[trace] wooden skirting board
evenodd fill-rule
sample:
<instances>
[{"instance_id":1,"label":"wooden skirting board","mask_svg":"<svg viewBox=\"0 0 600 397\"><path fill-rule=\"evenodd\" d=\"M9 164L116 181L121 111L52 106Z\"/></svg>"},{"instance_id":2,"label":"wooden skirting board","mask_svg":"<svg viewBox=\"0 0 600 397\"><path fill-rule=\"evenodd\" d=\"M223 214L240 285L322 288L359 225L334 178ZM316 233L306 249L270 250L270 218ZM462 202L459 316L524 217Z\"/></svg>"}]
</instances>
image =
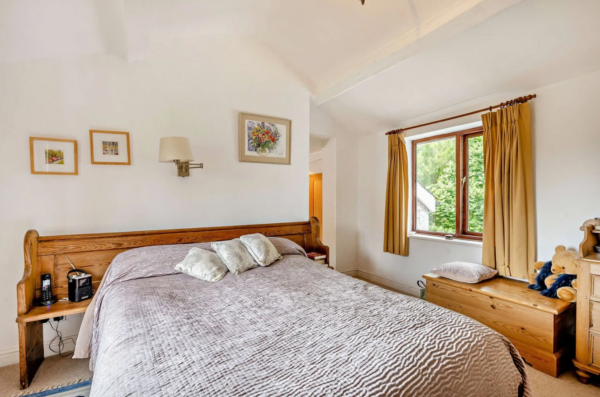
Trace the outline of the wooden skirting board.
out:
<instances>
[{"instance_id":1,"label":"wooden skirting board","mask_svg":"<svg viewBox=\"0 0 600 397\"><path fill-rule=\"evenodd\" d=\"M68 287L66 274L71 267L66 257L78 268L92 274L92 286L94 290L98 287L108 267L116 255L130 249L149 246L208 242L234 239L246 234L261 233L269 237L283 237L295 242L308 251L317 252L326 255L326 264L329 264L329 248L321 243L320 236L320 227L318 219L313 217L309 221L288 223L234 226L168 230L52 236L39 236L37 231L31 230L26 233L24 243L25 266L23 276L17 285L17 320L19 331L19 352L21 389L27 388L44 358L42 320L56 317L85 312L91 300L76 303L62 301L48 307L34 306L34 301L41 296L40 274L52 274L53 292L60 299L68 297Z\"/></svg>"},{"instance_id":2,"label":"wooden skirting board","mask_svg":"<svg viewBox=\"0 0 600 397\"><path fill-rule=\"evenodd\" d=\"M519 351L524 360L538 370L557 378L570 363L574 352L574 341L576 305L567 302L542 296L539 292L528 289L525 282L499 277L476 284L461 283L431 274L423 276L426 280L426 295L428 301L470 317L486 325L507 337Z\"/></svg>"}]
</instances>

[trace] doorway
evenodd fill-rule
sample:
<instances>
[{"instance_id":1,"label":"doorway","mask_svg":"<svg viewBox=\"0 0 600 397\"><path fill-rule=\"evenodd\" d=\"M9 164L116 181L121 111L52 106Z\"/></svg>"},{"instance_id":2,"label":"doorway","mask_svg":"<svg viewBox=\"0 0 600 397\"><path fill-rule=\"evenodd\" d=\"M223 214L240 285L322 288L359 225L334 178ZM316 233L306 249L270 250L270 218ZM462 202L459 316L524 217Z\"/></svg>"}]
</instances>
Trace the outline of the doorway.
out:
<instances>
[{"instance_id":1,"label":"doorway","mask_svg":"<svg viewBox=\"0 0 600 397\"><path fill-rule=\"evenodd\" d=\"M319 220L320 226L320 235L323 240L323 193L322 173L316 174L309 174L309 217L315 217Z\"/></svg>"}]
</instances>

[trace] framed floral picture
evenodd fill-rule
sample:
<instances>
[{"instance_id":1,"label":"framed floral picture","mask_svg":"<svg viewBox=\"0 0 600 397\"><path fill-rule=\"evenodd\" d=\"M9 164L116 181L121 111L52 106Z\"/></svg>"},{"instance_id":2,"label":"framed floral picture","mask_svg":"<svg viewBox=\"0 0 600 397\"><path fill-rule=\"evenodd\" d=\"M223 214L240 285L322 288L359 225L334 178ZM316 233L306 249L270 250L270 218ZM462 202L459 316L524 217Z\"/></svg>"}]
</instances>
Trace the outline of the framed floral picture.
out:
<instances>
[{"instance_id":1,"label":"framed floral picture","mask_svg":"<svg viewBox=\"0 0 600 397\"><path fill-rule=\"evenodd\" d=\"M291 120L250 114L244 113L240 113L239 120L239 162L248 162L278 164L290 164L291 156Z\"/></svg>"},{"instance_id":2,"label":"framed floral picture","mask_svg":"<svg viewBox=\"0 0 600 397\"><path fill-rule=\"evenodd\" d=\"M126 132L95 130L90 130L90 140L91 164L110 165L131 165L130 153L129 134L130 133Z\"/></svg>"},{"instance_id":3,"label":"framed floral picture","mask_svg":"<svg viewBox=\"0 0 600 397\"><path fill-rule=\"evenodd\" d=\"M76 140L59 139L35 137L29 137L30 149L30 158L31 174L60 175L78 175L78 149Z\"/></svg>"}]
</instances>

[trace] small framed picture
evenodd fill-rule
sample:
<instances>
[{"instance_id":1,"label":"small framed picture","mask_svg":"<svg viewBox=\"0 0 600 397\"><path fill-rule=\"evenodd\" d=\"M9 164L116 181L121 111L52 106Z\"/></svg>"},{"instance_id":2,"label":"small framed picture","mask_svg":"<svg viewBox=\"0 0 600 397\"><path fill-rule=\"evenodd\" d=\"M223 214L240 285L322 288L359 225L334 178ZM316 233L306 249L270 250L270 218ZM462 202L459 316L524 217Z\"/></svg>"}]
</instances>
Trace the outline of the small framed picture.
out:
<instances>
[{"instance_id":1,"label":"small framed picture","mask_svg":"<svg viewBox=\"0 0 600 397\"><path fill-rule=\"evenodd\" d=\"M90 138L91 164L112 165L131 165L130 153L129 132L108 131L96 130L89 130Z\"/></svg>"},{"instance_id":2,"label":"small framed picture","mask_svg":"<svg viewBox=\"0 0 600 397\"><path fill-rule=\"evenodd\" d=\"M240 113L239 120L239 162L251 162L289 165L291 156L291 121L286 119L263 116L243 113Z\"/></svg>"},{"instance_id":3,"label":"small framed picture","mask_svg":"<svg viewBox=\"0 0 600 397\"><path fill-rule=\"evenodd\" d=\"M78 175L78 149L76 140L59 139L35 137L29 137L30 149L30 156L31 174L62 175Z\"/></svg>"}]
</instances>

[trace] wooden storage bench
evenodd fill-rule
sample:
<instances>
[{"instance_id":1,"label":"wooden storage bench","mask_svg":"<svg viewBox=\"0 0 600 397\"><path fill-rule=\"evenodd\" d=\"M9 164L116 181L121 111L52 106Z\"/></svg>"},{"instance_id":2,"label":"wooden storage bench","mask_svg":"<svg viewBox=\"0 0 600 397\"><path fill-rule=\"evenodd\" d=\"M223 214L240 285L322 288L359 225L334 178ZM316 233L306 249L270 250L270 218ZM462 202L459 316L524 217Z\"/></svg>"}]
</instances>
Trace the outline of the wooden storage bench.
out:
<instances>
[{"instance_id":1,"label":"wooden storage bench","mask_svg":"<svg viewBox=\"0 0 600 397\"><path fill-rule=\"evenodd\" d=\"M461 283L431 274L425 274L427 301L428 301L475 319L507 337L519 351L524 360L536 369L557 378L570 364L574 350L574 344L576 305L561 300L544 297L539 292L528 289L525 282L499 277L476 284Z\"/></svg>"}]
</instances>

